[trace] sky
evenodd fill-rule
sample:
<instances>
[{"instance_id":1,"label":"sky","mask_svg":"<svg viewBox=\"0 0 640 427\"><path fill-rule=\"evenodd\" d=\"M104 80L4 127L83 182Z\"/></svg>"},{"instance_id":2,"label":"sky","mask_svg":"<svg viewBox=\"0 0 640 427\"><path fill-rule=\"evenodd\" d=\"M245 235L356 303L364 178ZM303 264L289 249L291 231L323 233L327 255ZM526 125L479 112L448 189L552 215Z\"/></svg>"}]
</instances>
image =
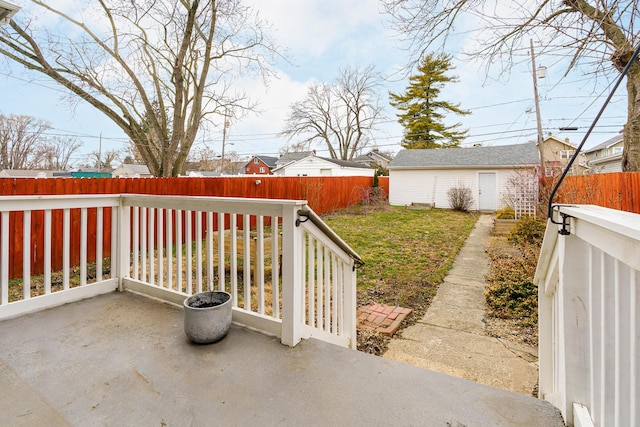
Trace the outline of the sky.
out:
<instances>
[{"instance_id":1,"label":"sky","mask_svg":"<svg viewBox=\"0 0 640 427\"><path fill-rule=\"evenodd\" d=\"M402 128L396 121L396 111L388 104L388 92L402 92L408 85L408 77L400 72L412 59L393 29L378 0L249 0L272 28L272 35L278 44L286 48L286 60L278 59L273 66L276 75L266 88L260 79L239 79L237 84L259 103L260 114L251 114L229 123L225 151L235 151L242 159L257 155L276 156L290 141L278 135L282 130L291 104L304 98L309 84L334 81L340 68L372 66L386 78L380 90L381 103L385 105L384 117L369 147L395 153L401 149ZM483 145L488 146L523 143L537 139L532 70L530 58L524 58L506 75L498 75L496 66L488 75L483 65L469 60L461 51L467 44L463 22L456 35L446 47L455 68L452 72L460 81L446 86L441 93L441 99L456 103L473 114L447 118L449 123L461 122L469 135L461 146ZM89 152L124 149L127 139L126 135L102 114L87 104L80 104L72 109L62 98L64 91L52 82L14 66L9 71L5 62L0 62L0 114L24 114L48 120L52 125L51 135L76 136L84 145L73 161L80 164ZM546 78L538 80L538 86L543 132L579 144L608 93L607 81L576 71L565 77L565 58L536 56L536 66L546 66ZM626 96L622 85L584 147L592 147L617 134L626 120ZM194 149L205 147L219 153L223 147L221 119L219 126L209 130L207 136L196 140ZM327 147L317 146L318 155L328 156ZM578 127L578 131L560 131L559 127Z\"/></svg>"}]
</instances>

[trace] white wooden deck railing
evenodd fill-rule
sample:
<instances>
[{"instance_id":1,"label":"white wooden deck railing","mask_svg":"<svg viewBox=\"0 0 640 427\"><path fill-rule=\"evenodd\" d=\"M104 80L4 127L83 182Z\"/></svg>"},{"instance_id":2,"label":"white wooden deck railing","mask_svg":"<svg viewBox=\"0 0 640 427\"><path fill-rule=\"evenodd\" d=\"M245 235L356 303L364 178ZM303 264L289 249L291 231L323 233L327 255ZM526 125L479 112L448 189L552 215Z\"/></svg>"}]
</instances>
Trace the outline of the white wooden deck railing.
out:
<instances>
[{"instance_id":1,"label":"white wooden deck railing","mask_svg":"<svg viewBox=\"0 0 640 427\"><path fill-rule=\"evenodd\" d=\"M127 195L99 196L0 197L0 319L119 289L142 293L181 305L187 295L211 289L225 290L233 295L234 321L279 337L284 344L294 346L303 338L313 337L352 348L356 346L355 315L355 264L360 258L309 209L303 201L202 197ZM9 256L11 252L9 212L24 212L23 248L23 279L9 281ZM33 281L31 271L31 212L44 212L44 274ZM96 221L96 262L91 264L91 277L88 281L87 250L89 239L87 216L89 210ZM51 241L63 239L64 264L60 273L51 268ZM102 260L103 236L110 235L110 267L105 275ZM72 240L80 245L80 265L76 268L69 263L70 244ZM79 239L71 239L72 227L69 220L74 210L80 210ZM52 212L62 211L63 225L57 229L51 226ZM60 277L60 286L51 286L53 274ZM104 226L105 211L110 215L110 229Z\"/></svg>"},{"instance_id":2,"label":"white wooden deck railing","mask_svg":"<svg viewBox=\"0 0 640 427\"><path fill-rule=\"evenodd\" d=\"M535 277L539 292L539 396L559 407L568 425L623 426L640 425L640 382L640 226L640 215L594 206L559 206L559 215L565 218L566 227L550 223L547 228ZM563 229L570 234L559 234Z\"/></svg>"}]
</instances>

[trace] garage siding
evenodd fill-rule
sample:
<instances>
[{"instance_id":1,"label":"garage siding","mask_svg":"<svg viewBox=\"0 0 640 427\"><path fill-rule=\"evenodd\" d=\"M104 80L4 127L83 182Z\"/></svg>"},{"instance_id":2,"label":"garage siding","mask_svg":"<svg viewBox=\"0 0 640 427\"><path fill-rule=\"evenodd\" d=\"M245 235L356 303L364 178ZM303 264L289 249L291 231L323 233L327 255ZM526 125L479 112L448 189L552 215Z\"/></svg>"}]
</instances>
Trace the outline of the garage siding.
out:
<instances>
[{"instance_id":1,"label":"garage siding","mask_svg":"<svg viewBox=\"0 0 640 427\"><path fill-rule=\"evenodd\" d=\"M512 178L518 173L512 169L478 169L428 170L410 169L412 170L390 170L389 204L397 206L409 205L413 203L422 203L433 204L438 208L450 208L447 192L450 188L460 186L471 188L473 197L473 203L470 210L478 210L478 176L480 172L487 173L496 172L497 198L498 210L506 205L505 201L510 191Z\"/></svg>"}]
</instances>

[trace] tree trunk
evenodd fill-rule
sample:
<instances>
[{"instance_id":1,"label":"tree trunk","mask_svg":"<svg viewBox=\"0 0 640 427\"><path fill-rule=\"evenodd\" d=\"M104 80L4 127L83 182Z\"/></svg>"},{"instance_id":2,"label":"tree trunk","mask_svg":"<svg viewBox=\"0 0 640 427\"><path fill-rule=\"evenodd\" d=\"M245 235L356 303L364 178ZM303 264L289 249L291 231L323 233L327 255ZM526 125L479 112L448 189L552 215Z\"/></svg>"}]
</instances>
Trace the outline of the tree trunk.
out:
<instances>
[{"instance_id":1,"label":"tree trunk","mask_svg":"<svg viewBox=\"0 0 640 427\"><path fill-rule=\"evenodd\" d=\"M637 62L630 67L627 76L628 114L627 122L624 128L624 145L622 163L622 170L626 172L636 171L640 171L640 63Z\"/></svg>"}]
</instances>

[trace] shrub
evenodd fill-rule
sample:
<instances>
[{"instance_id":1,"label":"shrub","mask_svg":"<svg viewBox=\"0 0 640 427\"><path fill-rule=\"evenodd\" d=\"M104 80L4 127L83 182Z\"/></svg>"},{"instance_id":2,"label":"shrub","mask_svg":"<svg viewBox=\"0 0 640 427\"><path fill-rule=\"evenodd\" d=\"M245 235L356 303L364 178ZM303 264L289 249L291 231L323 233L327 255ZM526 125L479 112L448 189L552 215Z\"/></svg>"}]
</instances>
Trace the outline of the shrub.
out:
<instances>
[{"instance_id":1,"label":"shrub","mask_svg":"<svg viewBox=\"0 0 640 427\"><path fill-rule=\"evenodd\" d=\"M448 198L451 208L457 211L466 212L468 211L472 204L473 200L472 192L470 188L461 185L454 187L450 188L447 193Z\"/></svg>"},{"instance_id":2,"label":"shrub","mask_svg":"<svg viewBox=\"0 0 640 427\"><path fill-rule=\"evenodd\" d=\"M487 304L495 317L514 320L518 325L526 327L536 327L538 318L537 313L537 287L533 284L538 252L535 247L529 246L523 249L522 253L515 256L502 252L494 252L489 254L491 258L491 265L490 272L487 278L489 282L484 292Z\"/></svg>"},{"instance_id":3,"label":"shrub","mask_svg":"<svg viewBox=\"0 0 640 427\"><path fill-rule=\"evenodd\" d=\"M511 231L508 239L510 242L520 246L529 244L539 246L541 245L545 231L545 223L541 220L529 216L523 218L517 222Z\"/></svg>"},{"instance_id":4,"label":"shrub","mask_svg":"<svg viewBox=\"0 0 640 427\"><path fill-rule=\"evenodd\" d=\"M496 218L499 219L515 219L515 213L514 209L510 206L506 206L496 212Z\"/></svg>"}]
</instances>

